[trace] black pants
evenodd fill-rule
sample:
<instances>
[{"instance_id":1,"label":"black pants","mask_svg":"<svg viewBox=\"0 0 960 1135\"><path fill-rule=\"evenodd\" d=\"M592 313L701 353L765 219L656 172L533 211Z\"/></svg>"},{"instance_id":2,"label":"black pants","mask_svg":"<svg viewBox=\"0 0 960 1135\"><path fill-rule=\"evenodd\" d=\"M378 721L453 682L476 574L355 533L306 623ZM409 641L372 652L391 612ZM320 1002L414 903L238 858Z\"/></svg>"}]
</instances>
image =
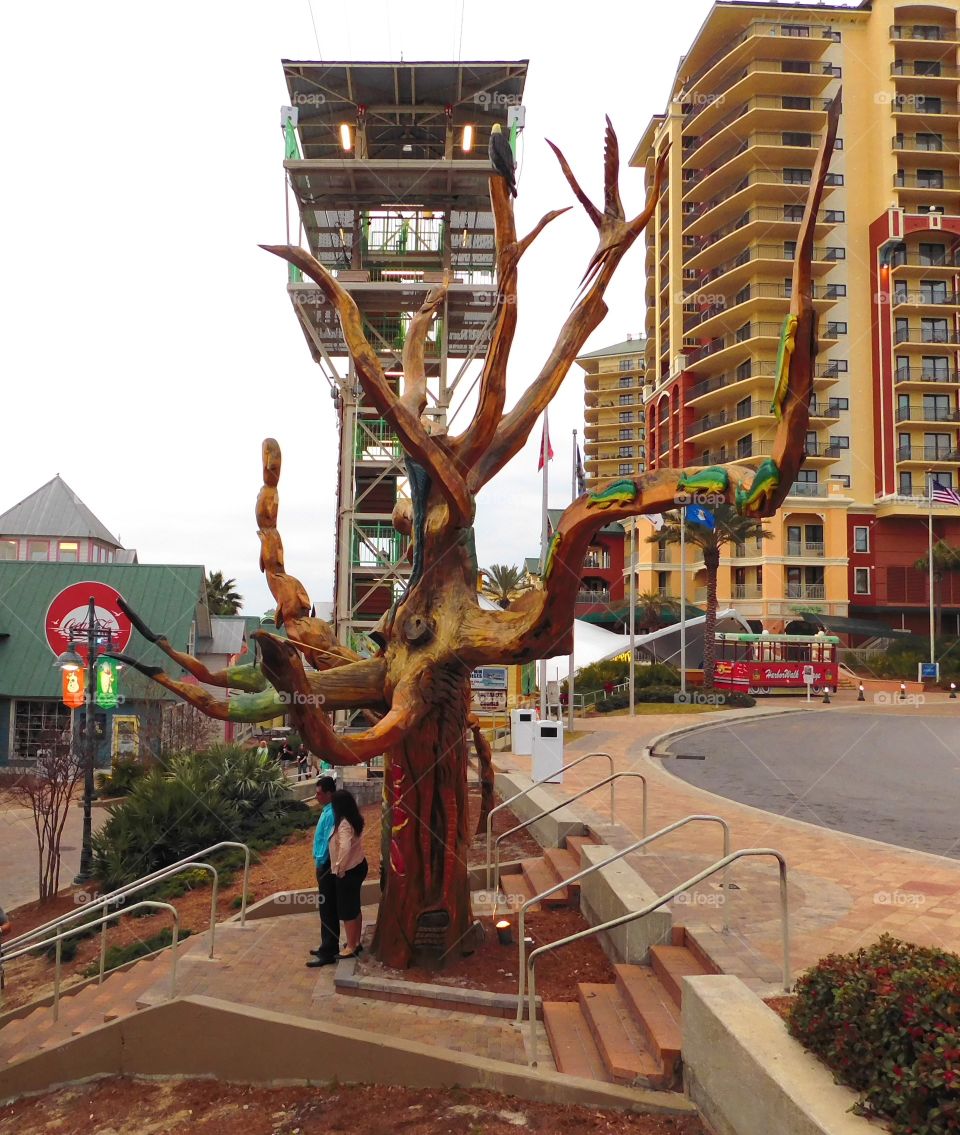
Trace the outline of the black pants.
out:
<instances>
[{"instance_id":1,"label":"black pants","mask_svg":"<svg viewBox=\"0 0 960 1135\"><path fill-rule=\"evenodd\" d=\"M332 872L329 862L322 867L317 866L316 873L318 888L321 933L320 950L325 954L333 956L339 954L340 931L340 921L338 913L336 882L336 875Z\"/></svg>"}]
</instances>

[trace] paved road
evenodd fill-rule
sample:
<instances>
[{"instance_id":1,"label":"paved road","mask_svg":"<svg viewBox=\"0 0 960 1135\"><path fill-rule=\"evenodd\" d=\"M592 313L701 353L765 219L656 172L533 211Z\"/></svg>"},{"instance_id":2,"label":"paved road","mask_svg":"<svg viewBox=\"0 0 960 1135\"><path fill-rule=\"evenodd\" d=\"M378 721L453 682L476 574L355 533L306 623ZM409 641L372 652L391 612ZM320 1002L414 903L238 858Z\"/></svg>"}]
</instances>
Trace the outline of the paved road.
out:
<instances>
[{"instance_id":1,"label":"paved road","mask_svg":"<svg viewBox=\"0 0 960 1135\"><path fill-rule=\"evenodd\" d=\"M38 859L36 839L31 808L0 808L0 905L9 910L38 898ZM80 848L82 828L82 808L71 806L62 837L60 881L61 888L69 885L79 869ZM104 815L102 810L94 809L93 822L95 830Z\"/></svg>"},{"instance_id":2,"label":"paved road","mask_svg":"<svg viewBox=\"0 0 960 1135\"><path fill-rule=\"evenodd\" d=\"M879 712L804 712L759 721L716 726L675 741L669 748L673 755L698 755L706 759L667 759L663 766L682 779L721 796L799 820L897 845L960 859L960 716L899 715L893 709Z\"/></svg>"}]
</instances>

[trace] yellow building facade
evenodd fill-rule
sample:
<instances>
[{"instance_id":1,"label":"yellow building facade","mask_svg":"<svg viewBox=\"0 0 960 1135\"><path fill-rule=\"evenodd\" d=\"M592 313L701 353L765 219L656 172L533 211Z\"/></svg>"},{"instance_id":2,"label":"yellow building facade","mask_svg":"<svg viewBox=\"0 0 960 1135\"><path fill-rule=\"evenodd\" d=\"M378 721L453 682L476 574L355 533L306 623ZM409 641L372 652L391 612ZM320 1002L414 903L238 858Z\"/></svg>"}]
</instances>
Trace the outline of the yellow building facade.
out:
<instances>
[{"instance_id":1,"label":"yellow building facade","mask_svg":"<svg viewBox=\"0 0 960 1135\"><path fill-rule=\"evenodd\" d=\"M808 610L830 618L876 618L908 627L922 621L924 597L914 564L926 552L927 469L945 486L958 486L958 347L960 343L960 160L957 5L874 2L858 6L715 3L682 61L664 111L649 122L631 160L652 179L654 163L669 145L666 178L645 238L644 423L648 469L760 461L771 453L775 424L769 406L780 329L788 307L797 234L829 101L844 87L840 129L815 232L814 299L819 318L819 348L804 464L762 547L729 548L721 563L718 598L767 631L780 631ZM646 543L649 525L638 522L638 588L679 595L678 550ZM960 543L958 508L936 506L936 537ZM703 601L701 564L693 563L689 599Z\"/></svg>"},{"instance_id":2,"label":"yellow building facade","mask_svg":"<svg viewBox=\"0 0 960 1135\"><path fill-rule=\"evenodd\" d=\"M646 469L646 432L643 406L646 392L646 342L642 336L628 336L625 341L582 355L576 360L585 373L584 468L588 481L638 475Z\"/></svg>"}]
</instances>

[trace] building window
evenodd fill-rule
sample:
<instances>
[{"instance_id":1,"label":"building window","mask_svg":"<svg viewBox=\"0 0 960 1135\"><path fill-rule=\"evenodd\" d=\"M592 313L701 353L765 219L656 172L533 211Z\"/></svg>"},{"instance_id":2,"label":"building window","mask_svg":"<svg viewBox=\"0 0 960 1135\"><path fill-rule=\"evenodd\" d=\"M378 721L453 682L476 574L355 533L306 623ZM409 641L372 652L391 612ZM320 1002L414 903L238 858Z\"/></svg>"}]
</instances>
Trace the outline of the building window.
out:
<instances>
[{"instance_id":1,"label":"building window","mask_svg":"<svg viewBox=\"0 0 960 1135\"><path fill-rule=\"evenodd\" d=\"M933 266L944 265L946 262L946 245L939 243L934 243L920 242L918 249L918 256L920 265L925 266Z\"/></svg>"},{"instance_id":2,"label":"building window","mask_svg":"<svg viewBox=\"0 0 960 1135\"><path fill-rule=\"evenodd\" d=\"M947 381L949 372L949 357L945 356L923 356L921 360L921 379L935 381ZM909 373L909 365L908 360L903 360L908 363L906 368ZM898 370L901 361L898 357Z\"/></svg>"},{"instance_id":3,"label":"building window","mask_svg":"<svg viewBox=\"0 0 960 1135\"><path fill-rule=\"evenodd\" d=\"M780 27L781 35L786 36L809 38L810 34L810 26L802 25L785 24Z\"/></svg>"},{"instance_id":4,"label":"building window","mask_svg":"<svg viewBox=\"0 0 960 1135\"><path fill-rule=\"evenodd\" d=\"M58 558L60 562L78 562L79 556L79 547L77 541L60 541L58 549Z\"/></svg>"},{"instance_id":5,"label":"building window","mask_svg":"<svg viewBox=\"0 0 960 1135\"><path fill-rule=\"evenodd\" d=\"M56 700L17 700L15 704L13 755L15 763L35 763L39 750L46 748L51 749L69 738L71 711Z\"/></svg>"},{"instance_id":6,"label":"building window","mask_svg":"<svg viewBox=\"0 0 960 1135\"><path fill-rule=\"evenodd\" d=\"M746 360L746 361L738 365L735 372L737 380L742 380L751 377L752 373L752 360Z\"/></svg>"},{"instance_id":7,"label":"building window","mask_svg":"<svg viewBox=\"0 0 960 1135\"><path fill-rule=\"evenodd\" d=\"M847 334L848 327L846 321L827 322L826 333L826 338L835 338Z\"/></svg>"},{"instance_id":8,"label":"building window","mask_svg":"<svg viewBox=\"0 0 960 1135\"><path fill-rule=\"evenodd\" d=\"M948 321L944 318L925 317L921 319L921 341L925 343L949 343Z\"/></svg>"},{"instance_id":9,"label":"building window","mask_svg":"<svg viewBox=\"0 0 960 1135\"><path fill-rule=\"evenodd\" d=\"M17 540L11 539L2 539L0 542L0 561L7 560L16 560L18 555L18 544Z\"/></svg>"},{"instance_id":10,"label":"building window","mask_svg":"<svg viewBox=\"0 0 960 1135\"><path fill-rule=\"evenodd\" d=\"M621 388L628 388L633 385L633 379L629 376L619 377L618 386Z\"/></svg>"},{"instance_id":11,"label":"building window","mask_svg":"<svg viewBox=\"0 0 960 1135\"><path fill-rule=\"evenodd\" d=\"M830 397L828 401L828 406L830 411L833 412L845 411L849 409L849 400L845 397Z\"/></svg>"},{"instance_id":12,"label":"building window","mask_svg":"<svg viewBox=\"0 0 960 1135\"><path fill-rule=\"evenodd\" d=\"M843 435L830 435L829 443L831 449L839 449L844 450L850 448L850 441L849 436Z\"/></svg>"},{"instance_id":13,"label":"building window","mask_svg":"<svg viewBox=\"0 0 960 1135\"><path fill-rule=\"evenodd\" d=\"M796 241L785 241L783 244L783 260L795 260L797 243Z\"/></svg>"},{"instance_id":14,"label":"building window","mask_svg":"<svg viewBox=\"0 0 960 1135\"><path fill-rule=\"evenodd\" d=\"M833 474L830 479L838 482L843 488L851 488L851 479L850 475L842 474Z\"/></svg>"},{"instance_id":15,"label":"building window","mask_svg":"<svg viewBox=\"0 0 960 1135\"><path fill-rule=\"evenodd\" d=\"M860 553L865 553L869 552L869 526L854 526L854 551Z\"/></svg>"},{"instance_id":16,"label":"building window","mask_svg":"<svg viewBox=\"0 0 960 1135\"><path fill-rule=\"evenodd\" d=\"M944 171L940 169L934 169L918 168L916 175L916 184L917 188L925 188L944 189Z\"/></svg>"},{"instance_id":17,"label":"building window","mask_svg":"<svg viewBox=\"0 0 960 1135\"><path fill-rule=\"evenodd\" d=\"M909 497L913 496L912 481L912 472L900 472L899 477L899 495Z\"/></svg>"},{"instance_id":18,"label":"building window","mask_svg":"<svg viewBox=\"0 0 960 1135\"><path fill-rule=\"evenodd\" d=\"M866 595L870 594L869 568L854 568L854 593L857 595Z\"/></svg>"},{"instance_id":19,"label":"building window","mask_svg":"<svg viewBox=\"0 0 960 1135\"><path fill-rule=\"evenodd\" d=\"M785 146L794 146L809 147L811 144L811 134L807 132L785 131L782 134L782 144Z\"/></svg>"},{"instance_id":20,"label":"building window","mask_svg":"<svg viewBox=\"0 0 960 1135\"><path fill-rule=\"evenodd\" d=\"M924 132L918 132L916 135L916 149L923 151L942 152L944 147L943 134Z\"/></svg>"},{"instance_id":21,"label":"building window","mask_svg":"<svg viewBox=\"0 0 960 1135\"><path fill-rule=\"evenodd\" d=\"M619 430L619 440L624 441L629 441L633 439L633 430L629 428L624 428Z\"/></svg>"},{"instance_id":22,"label":"building window","mask_svg":"<svg viewBox=\"0 0 960 1135\"><path fill-rule=\"evenodd\" d=\"M670 593L670 572L657 572L658 586L658 590L661 596L668 596Z\"/></svg>"},{"instance_id":23,"label":"building window","mask_svg":"<svg viewBox=\"0 0 960 1135\"><path fill-rule=\"evenodd\" d=\"M752 436L748 435L738 439L736 445L738 458L752 457Z\"/></svg>"},{"instance_id":24,"label":"building window","mask_svg":"<svg viewBox=\"0 0 960 1135\"><path fill-rule=\"evenodd\" d=\"M783 60L781 63L781 71L785 73L800 73L807 74L811 73L811 65L810 61L802 60Z\"/></svg>"},{"instance_id":25,"label":"building window","mask_svg":"<svg viewBox=\"0 0 960 1135\"><path fill-rule=\"evenodd\" d=\"M633 411L619 411L619 421L622 423L631 423L633 420Z\"/></svg>"},{"instance_id":26,"label":"building window","mask_svg":"<svg viewBox=\"0 0 960 1135\"><path fill-rule=\"evenodd\" d=\"M619 360L618 366L620 371L628 371L633 369L635 359L631 358L624 358Z\"/></svg>"},{"instance_id":27,"label":"building window","mask_svg":"<svg viewBox=\"0 0 960 1135\"><path fill-rule=\"evenodd\" d=\"M618 452L618 457L623 458L632 458L634 455L632 446L620 446Z\"/></svg>"},{"instance_id":28,"label":"building window","mask_svg":"<svg viewBox=\"0 0 960 1135\"><path fill-rule=\"evenodd\" d=\"M736 330L735 337L735 341L739 343L745 341L751 337L751 325L748 321Z\"/></svg>"},{"instance_id":29,"label":"building window","mask_svg":"<svg viewBox=\"0 0 960 1135\"><path fill-rule=\"evenodd\" d=\"M619 397L619 405L632 405L634 402L634 396L630 394L620 394Z\"/></svg>"},{"instance_id":30,"label":"building window","mask_svg":"<svg viewBox=\"0 0 960 1135\"><path fill-rule=\"evenodd\" d=\"M618 469L618 474L622 476L630 476L633 471L633 466L629 463L620 463Z\"/></svg>"},{"instance_id":31,"label":"building window","mask_svg":"<svg viewBox=\"0 0 960 1135\"><path fill-rule=\"evenodd\" d=\"M808 110L812 109L811 98L806 96L781 96L781 105L783 109L789 109ZM801 216L803 207L800 205ZM791 217L789 219L799 219Z\"/></svg>"},{"instance_id":32,"label":"building window","mask_svg":"<svg viewBox=\"0 0 960 1135\"><path fill-rule=\"evenodd\" d=\"M787 167L783 169L783 180L785 184L804 185L810 185L812 173L811 169L796 167Z\"/></svg>"},{"instance_id":33,"label":"building window","mask_svg":"<svg viewBox=\"0 0 960 1135\"><path fill-rule=\"evenodd\" d=\"M49 558L49 545L48 541L29 540L27 546L27 558L31 561L47 561Z\"/></svg>"}]
</instances>

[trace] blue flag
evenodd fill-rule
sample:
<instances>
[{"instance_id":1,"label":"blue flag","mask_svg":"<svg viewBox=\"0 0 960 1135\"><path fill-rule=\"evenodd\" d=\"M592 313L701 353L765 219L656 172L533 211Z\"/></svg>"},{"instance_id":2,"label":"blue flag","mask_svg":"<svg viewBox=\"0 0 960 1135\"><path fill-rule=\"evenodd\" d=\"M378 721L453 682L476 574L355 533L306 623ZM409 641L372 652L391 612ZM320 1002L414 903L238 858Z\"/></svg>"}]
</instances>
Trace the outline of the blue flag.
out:
<instances>
[{"instance_id":1,"label":"blue flag","mask_svg":"<svg viewBox=\"0 0 960 1135\"><path fill-rule=\"evenodd\" d=\"M693 523L711 530L715 528L715 516L711 511L699 505L688 505L686 509L686 518L689 523Z\"/></svg>"}]
</instances>

